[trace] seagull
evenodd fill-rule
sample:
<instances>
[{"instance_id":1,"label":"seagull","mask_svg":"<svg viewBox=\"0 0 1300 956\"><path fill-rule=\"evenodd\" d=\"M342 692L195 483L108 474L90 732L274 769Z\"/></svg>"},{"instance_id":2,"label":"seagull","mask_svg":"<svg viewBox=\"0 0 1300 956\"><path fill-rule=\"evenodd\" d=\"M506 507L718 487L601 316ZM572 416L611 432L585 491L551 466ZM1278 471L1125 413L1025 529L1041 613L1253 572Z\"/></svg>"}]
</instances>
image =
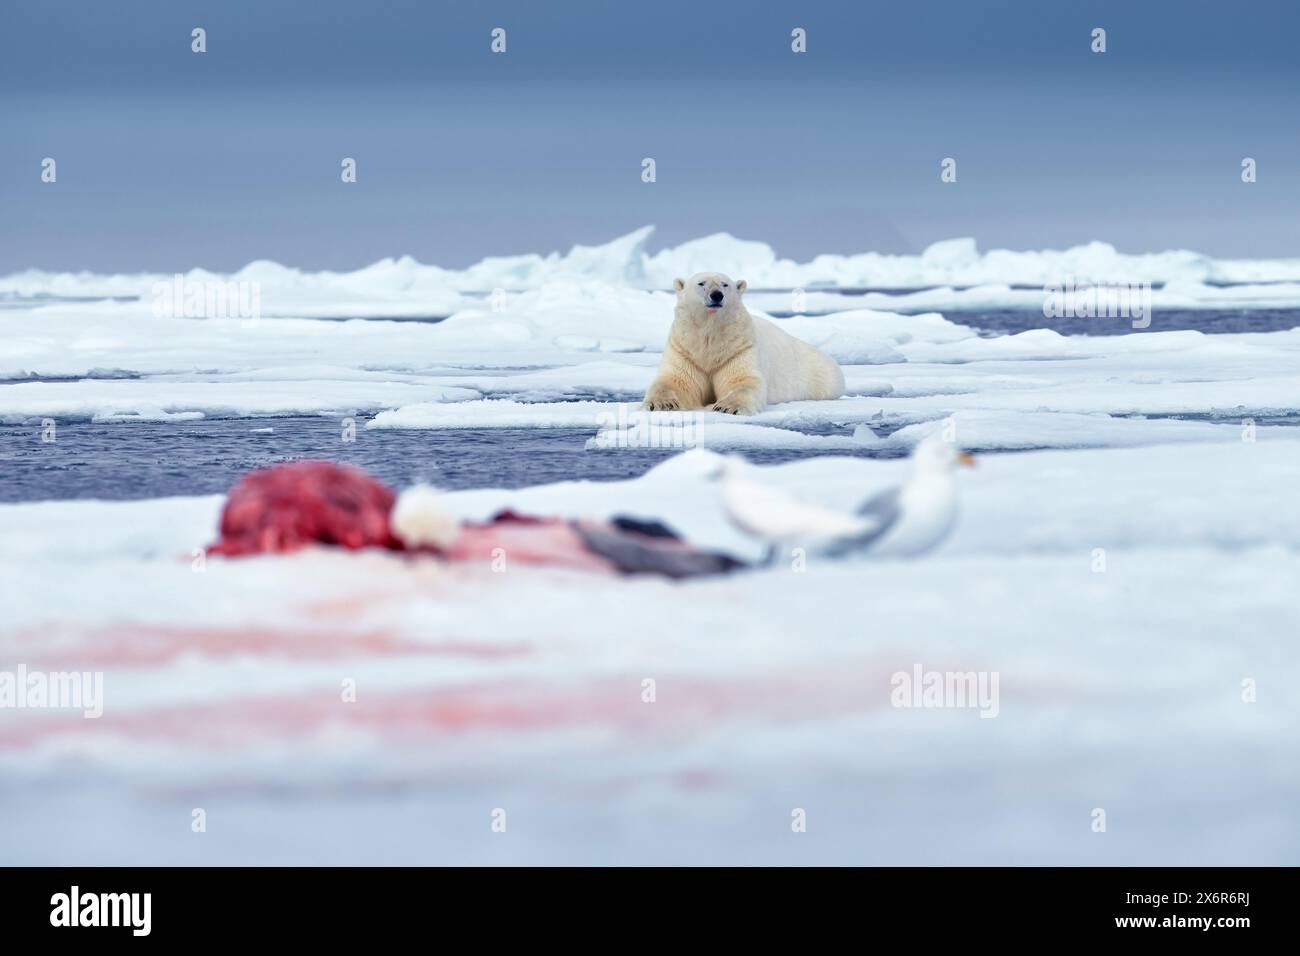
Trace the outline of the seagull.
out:
<instances>
[{"instance_id":1,"label":"seagull","mask_svg":"<svg viewBox=\"0 0 1300 956\"><path fill-rule=\"evenodd\" d=\"M766 563L773 563L781 545L801 542L850 539L871 533L878 525L874 518L862 518L798 500L777 489L740 476L734 461L726 461L723 466L721 477L721 493L724 509L730 522L742 532L769 542Z\"/></svg>"},{"instance_id":2,"label":"seagull","mask_svg":"<svg viewBox=\"0 0 1300 956\"><path fill-rule=\"evenodd\" d=\"M738 530L768 542L767 564L773 561L780 546L797 543L810 545L824 555L836 557L868 551L875 557L911 557L925 553L945 539L955 522L957 510L957 489L954 472L957 465L974 466L974 458L936 435L919 442L911 457L911 472L901 484L885 488L849 514L798 500L777 489L740 476L731 461L724 464L721 474L721 496L726 516Z\"/></svg>"}]
</instances>

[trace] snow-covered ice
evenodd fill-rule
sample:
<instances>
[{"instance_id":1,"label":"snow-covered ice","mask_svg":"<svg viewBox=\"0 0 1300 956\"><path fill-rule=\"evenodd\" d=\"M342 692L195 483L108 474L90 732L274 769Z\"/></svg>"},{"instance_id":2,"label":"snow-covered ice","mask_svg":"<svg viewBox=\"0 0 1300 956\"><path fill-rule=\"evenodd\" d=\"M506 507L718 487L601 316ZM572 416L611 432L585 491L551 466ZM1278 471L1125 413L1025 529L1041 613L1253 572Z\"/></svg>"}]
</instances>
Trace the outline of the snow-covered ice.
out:
<instances>
[{"instance_id":1,"label":"snow-covered ice","mask_svg":"<svg viewBox=\"0 0 1300 956\"><path fill-rule=\"evenodd\" d=\"M331 553L208 563L196 574L191 552L211 540L220 498L0 505L7 616L3 657L37 669L93 668L105 672L105 716L13 710L0 731L4 857L11 862L496 862L1295 863L1300 845L1294 651L1300 515L1288 502L1300 474L1294 441L988 456L963 480L962 522L938 554L919 562L817 562L676 584L650 579L615 580L531 567L442 566L432 560ZM704 544L751 553L711 501L708 451L674 457L637 481L451 494L452 507L469 518L507 506L543 513L660 515ZM841 508L900 475L905 464L830 457L764 469L763 481ZM996 720L969 710L914 710L891 706L891 679L919 664L930 670L997 672L1000 689ZM488 826L495 807L508 811L508 840ZM808 834L791 836L792 808L808 812ZM207 809L208 833L189 832L194 806ZM1108 833L1090 831L1092 808L1106 808ZM1258 703L1242 702L1245 679L1258 682ZM355 681L356 702L341 702L343 682ZM655 680L655 703L641 701L645 679Z\"/></svg>"},{"instance_id":2,"label":"snow-covered ice","mask_svg":"<svg viewBox=\"0 0 1300 956\"><path fill-rule=\"evenodd\" d=\"M501 313L470 311L437 324L380 321L264 320L252 329L235 320L158 319L129 302L0 310L0 377L0 420L10 422L210 415L369 414L375 428L567 426L599 429L620 403L638 403L654 374L672 311L666 295L621 288L602 306L600 289L563 288L525 296ZM1185 424L1106 422L1106 416L1203 416L1234 422L1287 414L1295 409L1300 377L1300 331L1209 335L1190 330L1102 336L1064 336L1046 329L989 338L936 314L910 315L855 310L825 316L775 320L836 356L845 367L850 396L838 401L780 406L752 419L752 423L851 434L856 423L895 427L962 413L1016 412L1100 415L1095 425L1122 434L1191 433ZM618 350L587 349L586 343L621 342Z\"/></svg>"},{"instance_id":3,"label":"snow-covered ice","mask_svg":"<svg viewBox=\"0 0 1300 956\"><path fill-rule=\"evenodd\" d=\"M191 271L184 281L258 283L261 319L160 317L151 298L172 276L26 273L0 278L0 423L30 444L47 418L179 428L198 417L246 418L249 435L293 427L287 416L356 416L360 439L486 429L580 430L590 455L617 456L626 446L686 449L637 479L458 491L445 498L456 514L475 520L506 506L537 514L657 517L702 545L754 560L763 549L730 526L717 505L716 454L779 451L804 457L762 471L763 482L842 511L903 475L903 455L937 429L981 453L978 469L961 477L961 519L939 551L918 561L816 561L675 584L508 564L505 569L331 551L238 561L203 559L223 501L219 496L0 504L0 666L104 671L105 716L0 709L0 859L16 862L464 862L1295 863L1299 859L1295 592L1299 578L1300 328L1232 334L1162 325L1162 311L1300 306L1300 259L1224 261L1185 251L1127 255L1104 243L1046 252L979 251L970 239L938 243L916 256L828 255L795 264L763 244L716 235L651 253L646 228L601 246L491 259L459 271L393 258L350 273L312 273L260 261L230 276ZM835 356L846 369L845 398L774 406L754 417L639 412L672 319L671 278L707 268L749 279L753 306ZM1155 284L1149 329L1113 335L983 334L978 309L1041 310L1044 285L1067 280ZM914 668L1000 674L999 715L891 707L891 676ZM489 830L494 807L509 812L508 840ZM208 809L208 834L190 833L190 811ZM791 835L792 809L808 811L808 833ZM1107 834L1089 828L1095 807L1107 809Z\"/></svg>"},{"instance_id":4,"label":"snow-covered ice","mask_svg":"<svg viewBox=\"0 0 1300 956\"><path fill-rule=\"evenodd\" d=\"M309 272L268 261L256 261L229 275L197 269L183 275L186 282L237 281L260 283L273 314L324 315L393 315L446 315L455 309L464 295L540 288L558 281L607 283L636 288L671 289L673 277L714 270L748 280L753 289L893 289L1040 286L1072 279L1104 283L1175 283L1213 295L1216 284L1293 283L1288 294L1293 304L1300 279L1300 258L1241 260L1217 259L1187 250L1137 254L1122 253L1109 243L1093 242L1063 250L1017 251L998 249L981 252L972 237L935 242L918 255L825 254L803 264L779 257L769 244L719 233L651 253L647 249L654 227L647 226L598 246L577 245L566 253L491 257L463 270L445 269L406 257L385 259L350 273ZM157 286L174 281L172 274L110 275L29 270L0 278L0 296L150 297ZM408 309L417 300L424 304L419 312Z\"/></svg>"}]
</instances>

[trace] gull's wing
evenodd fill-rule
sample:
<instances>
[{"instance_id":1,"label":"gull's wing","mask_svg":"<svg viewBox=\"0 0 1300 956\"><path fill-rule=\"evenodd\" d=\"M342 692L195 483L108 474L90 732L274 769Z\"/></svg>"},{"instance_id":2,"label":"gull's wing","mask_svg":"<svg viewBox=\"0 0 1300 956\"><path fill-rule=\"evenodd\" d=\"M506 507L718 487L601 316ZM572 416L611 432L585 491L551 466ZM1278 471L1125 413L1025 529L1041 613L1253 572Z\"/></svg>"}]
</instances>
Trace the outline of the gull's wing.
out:
<instances>
[{"instance_id":1,"label":"gull's wing","mask_svg":"<svg viewBox=\"0 0 1300 956\"><path fill-rule=\"evenodd\" d=\"M893 486L874 495L856 509L856 514L869 522L868 529L860 533L843 536L832 542L823 549L828 555L839 556L866 549L897 524L901 513L901 486Z\"/></svg>"},{"instance_id":2,"label":"gull's wing","mask_svg":"<svg viewBox=\"0 0 1300 956\"><path fill-rule=\"evenodd\" d=\"M722 480L722 499L725 512L733 525L750 535L770 541L836 539L868 533L874 526L874 517L848 514L801 501L775 488L749 480L728 476Z\"/></svg>"}]
</instances>

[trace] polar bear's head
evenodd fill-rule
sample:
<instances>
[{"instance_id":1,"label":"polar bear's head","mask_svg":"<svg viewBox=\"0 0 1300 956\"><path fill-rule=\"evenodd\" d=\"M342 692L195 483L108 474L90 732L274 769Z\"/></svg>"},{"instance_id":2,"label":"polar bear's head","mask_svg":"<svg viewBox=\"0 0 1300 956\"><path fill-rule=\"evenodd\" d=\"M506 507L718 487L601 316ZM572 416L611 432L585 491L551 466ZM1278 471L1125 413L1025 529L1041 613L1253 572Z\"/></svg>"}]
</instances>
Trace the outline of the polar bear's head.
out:
<instances>
[{"instance_id":1,"label":"polar bear's head","mask_svg":"<svg viewBox=\"0 0 1300 956\"><path fill-rule=\"evenodd\" d=\"M733 281L727 276L720 273L704 272L693 275L688 279L675 278L674 283L679 303L686 305L694 311L702 309L709 315L714 315L734 304L738 304L747 286L746 280Z\"/></svg>"}]
</instances>

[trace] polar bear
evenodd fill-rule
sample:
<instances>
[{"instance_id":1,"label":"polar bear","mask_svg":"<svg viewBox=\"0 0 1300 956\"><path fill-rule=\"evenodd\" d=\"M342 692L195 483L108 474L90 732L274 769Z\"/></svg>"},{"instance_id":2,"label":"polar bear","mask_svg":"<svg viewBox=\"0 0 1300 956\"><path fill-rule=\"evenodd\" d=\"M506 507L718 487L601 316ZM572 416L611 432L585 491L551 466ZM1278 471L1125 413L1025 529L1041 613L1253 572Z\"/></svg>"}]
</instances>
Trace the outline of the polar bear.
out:
<instances>
[{"instance_id":1,"label":"polar bear","mask_svg":"<svg viewBox=\"0 0 1300 956\"><path fill-rule=\"evenodd\" d=\"M677 296L675 315L658 374L646 394L643 407L650 410L707 409L734 414L755 414L771 404L791 401L838 398L845 392L845 379L836 361L816 348L792 336L767 319L751 317L741 298L747 287L745 280L735 282L721 273L697 273L688 280L674 279Z\"/></svg>"}]
</instances>

